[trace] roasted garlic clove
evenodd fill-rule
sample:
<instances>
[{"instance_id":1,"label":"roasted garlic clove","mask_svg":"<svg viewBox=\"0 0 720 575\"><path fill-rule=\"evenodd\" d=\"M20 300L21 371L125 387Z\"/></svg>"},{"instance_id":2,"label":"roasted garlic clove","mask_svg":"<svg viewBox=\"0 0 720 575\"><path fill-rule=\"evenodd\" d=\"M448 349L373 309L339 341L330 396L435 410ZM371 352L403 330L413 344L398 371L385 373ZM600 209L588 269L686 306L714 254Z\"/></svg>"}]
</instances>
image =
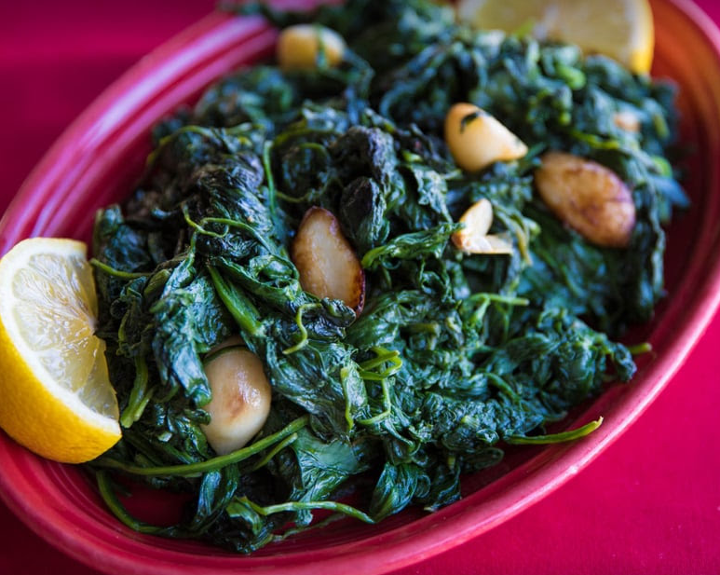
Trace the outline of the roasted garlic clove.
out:
<instances>
[{"instance_id":1,"label":"roasted garlic clove","mask_svg":"<svg viewBox=\"0 0 720 575\"><path fill-rule=\"evenodd\" d=\"M498 235L488 235L493 219L493 209L490 201L483 198L471 206L462 216L459 221L465 227L453 233L451 239L456 247L466 253L491 255L512 254L513 250L512 243L507 239Z\"/></svg>"},{"instance_id":2,"label":"roasted garlic clove","mask_svg":"<svg viewBox=\"0 0 720 575\"><path fill-rule=\"evenodd\" d=\"M280 67L287 70L292 69L312 69L316 67L320 50L322 49L328 65L333 68L342 62L346 46L344 39L333 30L316 24L300 24L285 28L279 35L276 53Z\"/></svg>"},{"instance_id":3,"label":"roasted garlic clove","mask_svg":"<svg viewBox=\"0 0 720 575\"><path fill-rule=\"evenodd\" d=\"M230 347L219 346L210 354L205 366L205 373L209 383L212 395L211 401L203 408L212 416L209 424L201 426L209 443L218 454L223 455L239 449L248 443L262 428L270 411L271 399L271 387L264 372L262 361L249 350L229 344Z\"/></svg>"},{"instance_id":4,"label":"roasted garlic clove","mask_svg":"<svg viewBox=\"0 0 720 575\"><path fill-rule=\"evenodd\" d=\"M497 161L508 161L521 158L527 154L528 148L521 140L494 117L478 107L468 103L459 103L452 106L446 115L444 129L446 143L457 165L463 169L471 172L478 171Z\"/></svg>"},{"instance_id":5,"label":"roasted garlic clove","mask_svg":"<svg viewBox=\"0 0 720 575\"><path fill-rule=\"evenodd\" d=\"M353 249L342 233L338 220L331 212L323 208L312 207L305 213L291 247L291 258L298 270L301 284L304 290L320 298L340 299L357 314L361 312L364 302L365 283L363 269Z\"/></svg>"},{"instance_id":6,"label":"roasted garlic clove","mask_svg":"<svg viewBox=\"0 0 720 575\"><path fill-rule=\"evenodd\" d=\"M570 154L559 152L548 152L541 158L542 164L535 174L535 182L540 196L553 213L566 224L577 231L593 244L605 247L626 247L629 243L635 223L636 213L631 192L627 186L612 170L593 161Z\"/></svg>"}]
</instances>

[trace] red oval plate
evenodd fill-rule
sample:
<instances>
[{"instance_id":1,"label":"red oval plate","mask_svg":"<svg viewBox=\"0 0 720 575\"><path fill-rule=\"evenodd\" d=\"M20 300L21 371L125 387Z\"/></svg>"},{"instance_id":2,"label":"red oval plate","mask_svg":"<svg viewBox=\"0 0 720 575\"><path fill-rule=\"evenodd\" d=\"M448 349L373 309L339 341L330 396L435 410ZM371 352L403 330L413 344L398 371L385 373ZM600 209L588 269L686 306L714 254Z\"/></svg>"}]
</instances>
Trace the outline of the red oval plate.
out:
<instances>
[{"instance_id":1,"label":"red oval plate","mask_svg":"<svg viewBox=\"0 0 720 575\"><path fill-rule=\"evenodd\" d=\"M80 468L50 462L33 455L0 433L0 496L34 531L77 560L110 573L173 575L209 573L268 573L305 574L345 572L350 564L354 572L367 574L387 572L427 558L486 531L534 503L572 477L620 435L658 395L702 333L720 303L720 236L716 223L720 218L720 47L720 35L704 14L688 0L655 0L653 4L657 36L655 75L673 78L681 87L682 138L698 151L690 160L686 185L693 202L691 210L676 221L669 230L666 279L670 296L659 306L655 319L636 334L652 343L655 352L640 359L639 373L631 384L614 387L566 423L569 427L603 415L606 423L591 436L574 444L512 450L503 463L490 471L465 478L463 485L464 499L431 515L410 509L374 527L348 521L264 548L252 556L238 556L194 542L166 540L133 532L118 522L107 510ZM277 34L257 18L239 19L214 13L140 62L102 95L60 138L23 186L0 222L0 255L22 238L41 235L89 238L95 209L126 196L140 172L149 149L149 132L154 122L183 103L193 102L205 86L228 71L271 54Z\"/></svg>"}]
</instances>

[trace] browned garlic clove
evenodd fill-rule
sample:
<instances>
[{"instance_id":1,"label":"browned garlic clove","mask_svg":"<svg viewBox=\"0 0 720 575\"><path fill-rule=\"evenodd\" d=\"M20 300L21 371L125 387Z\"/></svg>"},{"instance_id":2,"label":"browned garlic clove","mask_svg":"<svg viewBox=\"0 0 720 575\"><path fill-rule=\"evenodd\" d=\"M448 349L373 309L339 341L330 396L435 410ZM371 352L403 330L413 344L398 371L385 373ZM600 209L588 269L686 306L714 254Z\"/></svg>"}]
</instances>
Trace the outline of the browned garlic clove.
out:
<instances>
[{"instance_id":1,"label":"browned garlic clove","mask_svg":"<svg viewBox=\"0 0 720 575\"><path fill-rule=\"evenodd\" d=\"M305 213L291 247L291 258L299 272L301 284L304 290L320 298L340 299L359 316L364 303L365 282L363 269L352 247L342 233L338 220L330 211L319 207L312 207Z\"/></svg>"},{"instance_id":2,"label":"browned garlic clove","mask_svg":"<svg viewBox=\"0 0 720 575\"><path fill-rule=\"evenodd\" d=\"M539 194L550 209L558 218L596 245L606 247L628 247L635 223L636 211L631 192L625 183L610 169L596 162L570 154L561 152L548 152L541 158L542 164L535 174L535 181Z\"/></svg>"}]
</instances>

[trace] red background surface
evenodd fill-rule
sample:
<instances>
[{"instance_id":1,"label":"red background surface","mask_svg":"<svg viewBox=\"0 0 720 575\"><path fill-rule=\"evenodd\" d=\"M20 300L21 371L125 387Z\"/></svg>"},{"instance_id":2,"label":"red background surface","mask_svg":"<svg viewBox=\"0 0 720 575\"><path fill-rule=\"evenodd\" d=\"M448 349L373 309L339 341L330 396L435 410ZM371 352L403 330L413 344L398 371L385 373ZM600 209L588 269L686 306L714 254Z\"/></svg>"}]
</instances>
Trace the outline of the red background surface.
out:
<instances>
[{"instance_id":1,"label":"red background surface","mask_svg":"<svg viewBox=\"0 0 720 575\"><path fill-rule=\"evenodd\" d=\"M586 469L546 499L493 530L458 547L393 575L468 574L472 573L541 575L563 573L604 574L609 573L720 574L720 352L720 319L719 315L661 396L632 428ZM125 0L121 2L74 0L13 3L0 1L0 209L1 214L29 172L64 129L98 94L145 54L211 10L216 0L199 0L183 3L172 0ZM29 575L98 575L95 571L72 560L40 539L0 502L0 574ZM720 5L713 0L696 1L716 22L720 22Z\"/></svg>"}]
</instances>

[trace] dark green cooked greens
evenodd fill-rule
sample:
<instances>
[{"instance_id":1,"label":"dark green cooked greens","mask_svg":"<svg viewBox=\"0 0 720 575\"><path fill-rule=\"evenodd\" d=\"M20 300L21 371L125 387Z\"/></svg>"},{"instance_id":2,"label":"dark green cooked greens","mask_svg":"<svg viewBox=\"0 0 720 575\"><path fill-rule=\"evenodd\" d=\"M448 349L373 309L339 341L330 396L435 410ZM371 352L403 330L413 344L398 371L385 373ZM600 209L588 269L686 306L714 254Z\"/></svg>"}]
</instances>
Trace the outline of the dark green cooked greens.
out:
<instances>
[{"instance_id":1,"label":"dark green cooked greens","mask_svg":"<svg viewBox=\"0 0 720 575\"><path fill-rule=\"evenodd\" d=\"M157 125L145 176L129 200L98 212L94 234L95 271L100 305L99 335L106 341L110 375L120 401L123 439L92 465L107 503L124 522L146 533L196 538L246 553L315 524L345 514L371 523L416 503L431 511L459 499L461 476L498 463L505 444L568 439L567 435L547 435L546 425L563 419L573 407L600 393L607 381L628 381L636 370L629 349L613 341L629 324L646 321L663 292L664 223L685 198L666 160L676 132L672 87L633 75L605 57L583 58L576 47L475 31L454 23L452 10L424 0L352 0L342 7L323 8L313 14L277 13L263 5L242 7L243 12L261 11L279 26L312 20L338 30L350 45L341 67L288 72L268 63L239 71L210 88L197 105ZM596 248L551 215L534 192L532 175L542 151L560 148L612 168L631 188L638 218L627 249ZM218 458L201 432L211 394L202 358L213 347L236 334L263 362L273 391L271 412L260 434L245 448ZM315 205L333 212L360 260L366 275L365 307L359 317L340 300L320 299L302 289L288 249L305 211ZM496 116L531 148L527 157L468 175L455 166L440 133L448 107L459 101L473 102ZM153 486L192 494L181 523L156 528L128 515L117 497L126 475ZM512 256L466 255L448 242L463 211L484 197L494 205L493 233L508 234L514 246ZM618 111L630 111L641 120L639 132L622 130L612 120ZM592 423L569 436L578 438L595 427Z\"/></svg>"}]
</instances>

